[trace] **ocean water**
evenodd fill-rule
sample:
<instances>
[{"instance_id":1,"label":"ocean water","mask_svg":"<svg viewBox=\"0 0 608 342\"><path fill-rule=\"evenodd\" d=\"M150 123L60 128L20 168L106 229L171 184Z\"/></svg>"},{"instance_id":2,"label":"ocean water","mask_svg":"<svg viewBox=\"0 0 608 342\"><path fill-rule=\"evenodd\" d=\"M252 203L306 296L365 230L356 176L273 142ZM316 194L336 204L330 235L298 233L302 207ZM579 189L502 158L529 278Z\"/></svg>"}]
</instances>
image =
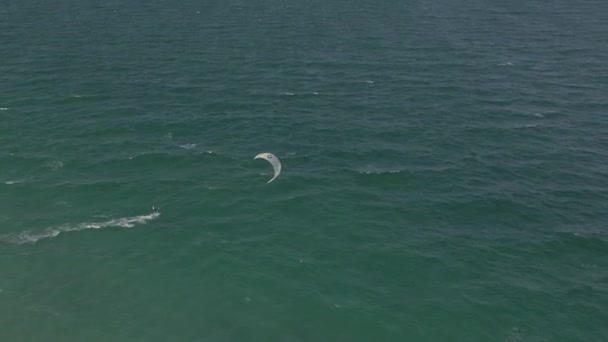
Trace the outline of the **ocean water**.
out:
<instances>
[{"instance_id":1,"label":"ocean water","mask_svg":"<svg viewBox=\"0 0 608 342\"><path fill-rule=\"evenodd\" d=\"M364 0L144 1L8 0L0 1L0 341L608 341L608 2L601 0L564 1ZM269 185L271 165L252 157L261 152L273 152L283 161L283 173Z\"/></svg>"}]
</instances>

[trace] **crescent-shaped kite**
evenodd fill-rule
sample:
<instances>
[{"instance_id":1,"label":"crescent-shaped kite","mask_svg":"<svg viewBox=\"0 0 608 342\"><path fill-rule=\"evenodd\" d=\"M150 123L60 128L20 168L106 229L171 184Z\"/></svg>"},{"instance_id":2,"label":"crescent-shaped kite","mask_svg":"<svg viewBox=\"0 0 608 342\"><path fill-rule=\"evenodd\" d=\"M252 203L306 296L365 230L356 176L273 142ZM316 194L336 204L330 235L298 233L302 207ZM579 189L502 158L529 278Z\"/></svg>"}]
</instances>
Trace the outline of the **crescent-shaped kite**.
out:
<instances>
[{"instance_id":1,"label":"crescent-shaped kite","mask_svg":"<svg viewBox=\"0 0 608 342\"><path fill-rule=\"evenodd\" d=\"M278 177L281 171L281 165L280 161L276 156L271 153L260 153L253 158L256 159L264 159L268 161L272 166L274 171L274 175L267 183L271 182Z\"/></svg>"}]
</instances>

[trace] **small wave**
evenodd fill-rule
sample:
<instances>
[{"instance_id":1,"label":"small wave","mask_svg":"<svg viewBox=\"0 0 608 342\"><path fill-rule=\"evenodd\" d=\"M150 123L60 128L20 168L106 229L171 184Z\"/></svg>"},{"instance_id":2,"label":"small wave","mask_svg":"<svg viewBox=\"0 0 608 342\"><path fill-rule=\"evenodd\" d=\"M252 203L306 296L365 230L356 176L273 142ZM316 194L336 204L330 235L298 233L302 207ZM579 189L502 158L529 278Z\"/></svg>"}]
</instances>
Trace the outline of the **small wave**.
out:
<instances>
[{"instance_id":1,"label":"small wave","mask_svg":"<svg viewBox=\"0 0 608 342\"><path fill-rule=\"evenodd\" d=\"M363 170L358 172L361 174L369 174L367 175L374 174L378 175L383 174L395 174L400 173L403 171L401 170L387 170L385 171L381 170L373 171L367 170Z\"/></svg>"},{"instance_id":2,"label":"small wave","mask_svg":"<svg viewBox=\"0 0 608 342\"><path fill-rule=\"evenodd\" d=\"M514 125L506 128L509 129L522 129L533 128L537 128L538 126L538 124L532 123L526 123L528 124L524 124Z\"/></svg>"},{"instance_id":3,"label":"small wave","mask_svg":"<svg viewBox=\"0 0 608 342\"><path fill-rule=\"evenodd\" d=\"M0 107L0 111L5 111L9 109L6 107Z\"/></svg>"},{"instance_id":4,"label":"small wave","mask_svg":"<svg viewBox=\"0 0 608 342\"><path fill-rule=\"evenodd\" d=\"M56 227L50 227L40 232L26 231L19 233L0 236L0 240L16 244L34 243L42 239L53 238L63 233L86 230L87 229L100 229L110 227L114 227L131 228L138 224L144 224L159 217L161 213L150 213L152 214L115 219L101 222L83 223L72 225L64 225Z\"/></svg>"},{"instance_id":5,"label":"small wave","mask_svg":"<svg viewBox=\"0 0 608 342\"><path fill-rule=\"evenodd\" d=\"M46 167L52 169L52 170L56 170L63 167L64 166L63 162L56 160L52 160L54 161L50 161L45 164Z\"/></svg>"},{"instance_id":6,"label":"small wave","mask_svg":"<svg viewBox=\"0 0 608 342\"><path fill-rule=\"evenodd\" d=\"M13 181L8 180L10 181L5 181L4 184L8 185L17 184L23 182L20 180L11 180Z\"/></svg>"},{"instance_id":7,"label":"small wave","mask_svg":"<svg viewBox=\"0 0 608 342\"><path fill-rule=\"evenodd\" d=\"M293 96L295 94L290 92L285 92L284 95L291 96Z\"/></svg>"},{"instance_id":8,"label":"small wave","mask_svg":"<svg viewBox=\"0 0 608 342\"><path fill-rule=\"evenodd\" d=\"M512 62L508 61L507 62L503 62L499 63L499 66L513 66L514 64Z\"/></svg>"},{"instance_id":9,"label":"small wave","mask_svg":"<svg viewBox=\"0 0 608 342\"><path fill-rule=\"evenodd\" d=\"M188 149L188 150L193 148L196 147L196 144L186 144L184 145L180 145L180 147L184 149Z\"/></svg>"},{"instance_id":10,"label":"small wave","mask_svg":"<svg viewBox=\"0 0 608 342\"><path fill-rule=\"evenodd\" d=\"M315 95L319 95L319 93L318 92L314 92L311 94Z\"/></svg>"},{"instance_id":11,"label":"small wave","mask_svg":"<svg viewBox=\"0 0 608 342\"><path fill-rule=\"evenodd\" d=\"M130 157L127 158L130 160L132 160L138 157L146 154L146 152L142 152L137 154L136 154Z\"/></svg>"},{"instance_id":12,"label":"small wave","mask_svg":"<svg viewBox=\"0 0 608 342\"><path fill-rule=\"evenodd\" d=\"M544 115L541 113L534 113L533 116L536 117L540 118L544 118Z\"/></svg>"},{"instance_id":13,"label":"small wave","mask_svg":"<svg viewBox=\"0 0 608 342\"><path fill-rule=\"evenodd\" d=\"M374 81L370 80L366 80L365 82L369 84L374 84Z\"/></svg>"}]
</instances>

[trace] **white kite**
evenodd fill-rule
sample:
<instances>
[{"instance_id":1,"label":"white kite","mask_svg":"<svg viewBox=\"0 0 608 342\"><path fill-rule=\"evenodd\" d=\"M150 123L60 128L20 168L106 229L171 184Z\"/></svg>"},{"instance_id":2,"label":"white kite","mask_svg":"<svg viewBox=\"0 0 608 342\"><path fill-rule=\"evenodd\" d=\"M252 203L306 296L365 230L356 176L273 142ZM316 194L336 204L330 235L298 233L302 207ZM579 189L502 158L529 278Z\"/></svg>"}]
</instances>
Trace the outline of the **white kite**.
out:
<instances>
[{"instance_id":1,"label":"white kite","mask_svg":"<svg viewBox=\"0 0 608 342\"><path fill-rule=\"evenodd\" d=\"M264 159L268 161L272 166L274 171L274 175L267 183L271 182L278 177L281 171L281 165L280 161L276 156L271 153L260 153L253 158L256 159Z\"/></svg>"}]
</instances>

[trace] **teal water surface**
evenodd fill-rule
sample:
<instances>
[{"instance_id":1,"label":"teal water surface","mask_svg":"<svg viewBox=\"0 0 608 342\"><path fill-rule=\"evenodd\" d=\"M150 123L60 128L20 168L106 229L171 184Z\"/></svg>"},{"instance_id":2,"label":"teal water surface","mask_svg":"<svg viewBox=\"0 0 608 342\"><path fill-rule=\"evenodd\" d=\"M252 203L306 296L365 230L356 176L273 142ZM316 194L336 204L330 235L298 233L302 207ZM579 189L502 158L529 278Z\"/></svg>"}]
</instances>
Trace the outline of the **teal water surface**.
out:
<instances>
[{"instance_id":1,"label":"teal water surface","mask_svg":"<svg viewBox=\"0 0 608 342\"><path fill-rule=\"evenodd\" d=\"M608 43L608 5L602 0L567 1L289 0L164 1L10 0L0 4L0 341L608 341ZM252 157L261 152L273 152L283 161L283 173L270 185L271 165ZM160 214L150 212L153 205L162 207Z\"/></svg>"}]
</instances>

